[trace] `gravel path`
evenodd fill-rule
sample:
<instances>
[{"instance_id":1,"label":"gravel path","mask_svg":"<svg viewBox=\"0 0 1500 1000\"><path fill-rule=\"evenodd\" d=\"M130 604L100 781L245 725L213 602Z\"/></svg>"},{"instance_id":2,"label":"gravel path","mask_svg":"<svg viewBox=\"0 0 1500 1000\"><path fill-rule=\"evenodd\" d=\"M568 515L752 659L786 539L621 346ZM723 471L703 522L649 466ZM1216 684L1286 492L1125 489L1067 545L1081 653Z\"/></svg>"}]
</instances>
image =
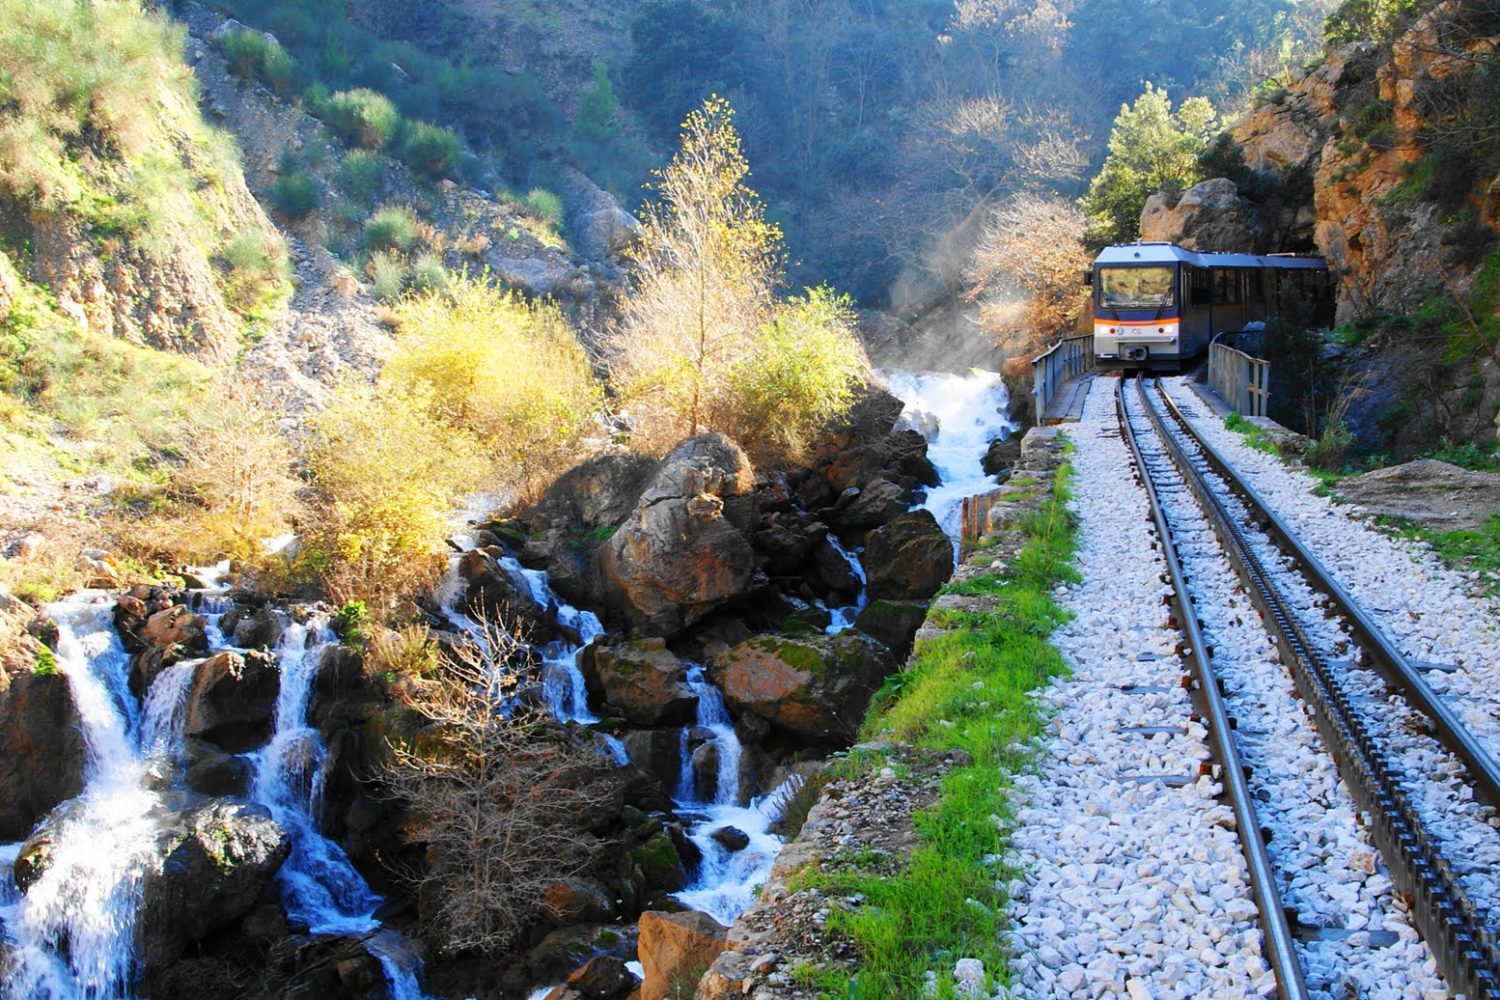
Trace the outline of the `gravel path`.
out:
<instances>
[{"instance_id":1,"label":"gravel path","mask_svg":"<svg viewBox=\"0 0 1500 1000\"><path fill-rule=\"evenodd\" d=\"M1311 993L1318 997L1447 997L1433 959L1408 918L1365 828L1355 821L1355 806L1297 696L1259 617L1219 547L1206 518L1185 490L1168 488L1162 493L1186 575L1191 579L1207 641L1215 648L1214 664L1225 685L1227 707L1240 724L1235 734L1246 763L1251 767L1260 821L1272 834L1267 848L1277 871L1283 902L1295 911L1299 925L1318 930L1304 938L1299 951ZM1349 641L1334 624L1323 621L1320 602L1287 567L1275 575L1315 641L1330 650ZM1131 410L1147 459L1158 469L1172 469L1142 412ZM1182 482L1173 471L1157 473L1162 484ZM1277 565L1267 545L1258 553L1269 567Z\"/></svg>"},{"instance_id":2,"label":"gravel path","mask_svg":"<svg viewBox=\"0 0 1500 1000\"><path fill-rule=\"evenodd\" d=\"M1129 455L1115 428L1112 380L1097 380L1086 402L1084 420L1068 430L1076 446L1074 510L1081 518L1079 564L1084 583L1067 588L1060 600L1077 618L1053 638L1074 672L1039 695L1052 720L1036 773L1016 782L1025 803L1017 810L1013 860L1027 874L1013 886L1016 933L1014 997L1124 995L1159 998L1264 996L1275 987L1265 961L1231 811L1215 798L1220 788L1197 771L1208 755L1205 731L1190 720L1192 705L1179 683L1184 667L1173 652L1179 637L1166 626L1164 563L1151 546L1145 494L1132 480Z\"/></svg>"}]
</instances>

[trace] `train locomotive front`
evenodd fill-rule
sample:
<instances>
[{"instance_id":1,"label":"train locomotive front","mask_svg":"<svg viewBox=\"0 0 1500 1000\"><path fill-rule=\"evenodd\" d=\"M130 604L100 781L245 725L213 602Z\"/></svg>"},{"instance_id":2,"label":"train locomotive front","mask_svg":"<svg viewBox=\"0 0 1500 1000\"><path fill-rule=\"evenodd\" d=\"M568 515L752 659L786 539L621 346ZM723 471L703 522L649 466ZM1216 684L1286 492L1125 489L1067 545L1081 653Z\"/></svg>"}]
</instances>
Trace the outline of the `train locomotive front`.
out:
<instances>
[{"instance_id":1,"label":"train locomotive front","mask_svg":"<svg viewBox=\"0 0 1500 1000\"><path fill-rule=\"evenodd\" d=\"M1291 297L1307 305L1307 317L1317 326L1332 320L1332 286L1324 259L1315 256L1200 253L1167 243L1141 243L1107 247L1100 253L1090 274L1093 287L1093 328L1096 365L1103 370L1180 370L1205 353L1216 335L1241 331L1251 324L1264 321Z\"/></svg>"}]
</instances>

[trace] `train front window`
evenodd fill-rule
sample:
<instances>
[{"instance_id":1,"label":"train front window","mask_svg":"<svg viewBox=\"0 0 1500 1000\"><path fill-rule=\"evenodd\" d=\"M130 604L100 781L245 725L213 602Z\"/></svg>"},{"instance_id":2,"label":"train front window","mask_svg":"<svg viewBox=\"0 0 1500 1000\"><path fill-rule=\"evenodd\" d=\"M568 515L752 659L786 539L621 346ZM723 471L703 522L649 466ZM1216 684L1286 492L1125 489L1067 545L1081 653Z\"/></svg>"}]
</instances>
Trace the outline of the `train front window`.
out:
<instances>
[{"instance_id":1,"label":"train front window","mask_svg":"<svg viewBox=\"0 0 1500 1000\"><path fill-rule=\"evenodd\" d=\"M1101 268L1099 272L1100 300L1103 306L1114 308L1148 308L1155 309L1172 306L1174 299L1175 267L1127 267L1123 268Z\"/></svg>"}]
</instances>

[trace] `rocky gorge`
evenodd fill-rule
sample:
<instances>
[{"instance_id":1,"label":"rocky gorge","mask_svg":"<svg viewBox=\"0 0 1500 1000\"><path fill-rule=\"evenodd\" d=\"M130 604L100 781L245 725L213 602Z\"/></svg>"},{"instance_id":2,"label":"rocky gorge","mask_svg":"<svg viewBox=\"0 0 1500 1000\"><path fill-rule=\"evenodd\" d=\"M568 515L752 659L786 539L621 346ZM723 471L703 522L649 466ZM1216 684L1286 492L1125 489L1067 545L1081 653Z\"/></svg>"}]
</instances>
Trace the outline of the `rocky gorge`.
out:
<instances>
[{"instance_id":1,"label":"rocky gorge","mask_svg":"<svg viewBox=\"0 0 1500 1000\"><path fill-rule=\"evenodd\" d=\"M947 436L973 469L938 471L925 439L943 435L921 399L874 391L803 468L757 473L739 445L717 434L688 440L658 462L622 452L593 459L564 476L523 516L476 523L428 614L442 646L462 644L477 620L505 620L526 638L505 668L514 677L511 704L546 710L554 725L598 746L598 809L581 825L593 862L540 888L513 960L500 971L424 948L421 930L430 901L401 875L427 864L421 818L381 789L378 773L393 743L424 738L424 720L403 705L402 687L426 681L371 674L358 636L331 632L332 608L268 604L233 590L141 586L120 595L87 593L50 608L59 672L15 678L0 700L8 740L6 858L15 884L2 895L7 968L30 988L130 990L139 981L152 996L207 996L234 986L310 996L517 995L578 973L559 996L624 996L635 978L604 973L640 953L649 997L696 946L666 947L685 903L726 922L748 903L780 845L768 831L788 798L824 757L853 741L869 699L903 659L934 595L953 570L954 543L922 499L965 475L981 482L984 449L1007 428L999 377L968 376L970 399L988 405ZM103 809L131 813L101 857L87 840ZM79 741L41 739L35 727L82 733ZM85 925L99 906L115 916Z\"/></svg>"}]
</instances>

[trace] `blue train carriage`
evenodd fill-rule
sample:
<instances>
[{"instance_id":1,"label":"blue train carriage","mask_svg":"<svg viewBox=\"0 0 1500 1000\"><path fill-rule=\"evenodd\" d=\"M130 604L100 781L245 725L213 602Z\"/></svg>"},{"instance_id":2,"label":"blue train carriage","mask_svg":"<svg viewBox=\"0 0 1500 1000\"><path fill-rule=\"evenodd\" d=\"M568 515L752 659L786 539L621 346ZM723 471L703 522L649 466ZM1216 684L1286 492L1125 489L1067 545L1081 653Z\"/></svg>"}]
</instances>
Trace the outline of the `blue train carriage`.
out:
<instances>
[{"instance_id":1,"label":"blue train carriage","mask_svg":"<svg viewBox=\"0 0 1500 1000\"><path fill-rule=\"evenodd\" d=\"M1181 370L1205 352L1215 335L1244 330L1249 324L1266 321L1288 290L1304 303L1313 326L1331 323L1334 303L1332 280L1323 257L1291 254L1258 255L1196 252L1168 243L1139 243L1105 248L1096 259L1089 277L1093 292L1096 365L1102 369L1130 369Z\"/></svg>"}]
</instances>

